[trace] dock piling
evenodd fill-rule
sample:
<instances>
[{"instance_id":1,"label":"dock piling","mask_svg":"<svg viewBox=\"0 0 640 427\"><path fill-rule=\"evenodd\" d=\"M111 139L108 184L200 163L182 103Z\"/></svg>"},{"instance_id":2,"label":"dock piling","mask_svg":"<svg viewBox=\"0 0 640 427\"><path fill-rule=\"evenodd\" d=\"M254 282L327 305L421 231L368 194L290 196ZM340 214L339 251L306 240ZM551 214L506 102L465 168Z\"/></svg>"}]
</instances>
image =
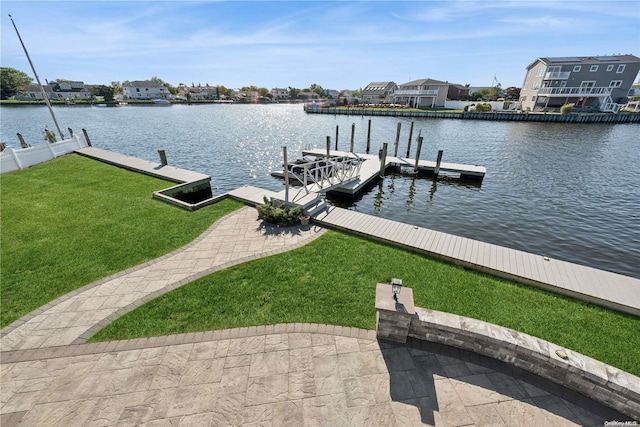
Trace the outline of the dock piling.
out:
<instances>
[{"instance_id":1,"label":"dock piling","mask_svg":"<svg viewBox=\"0 0 640 427\"><path fill-rule=\"evenodd\" d=\"M92 145L87 132L85 128L83 128L82 131L85 138L86 142L89 147L92 147Z\"/></svg>"},{"instance_id":2,"label":"dock piling","mask_svg":"<svg viewBox=\"0 0 640 427\"><path fill-rule=\"evenodd\" d=\"M331 141L330 136L327 136L326 139L326 159L329 160L330 156L330 147Z\"/></svg>"},{"instance_id":3,"label":"dock piling","mask_svg":"<svg viewBox=\"0 0 640 427\"><path fill-rule=\"evenodd\" d=\"M381 178L384 177L385 172L386 160L388 144L385 141L381 150L380 163L380 168L379 175Z\"/></svg>"},{"instance_id":4,"label":"dock piling","mask_svg":"<svg viewBox=\"0 0 640 427\"><path fill-rule=\"evenodd\" d=\"M436 169L435 167L433 178L436 179L438 178L443 152L443 150L439 150L438 153L436 163Z\"/></svg>"},{"instance_id":5,"label":"dock piling","mask_svg":"<svg viewBox=\"0 0 640 427\"><path fill-rule=\"evenodd\" d=\"M394 157L397 157L398 153L399 140L400 136L401 128L401 122L398 122L397 126L397 130L395 142L394 151Z\"/></svg>"},{"instance_id":6,"label":"dock piling","mask_svg":"<svg viewBox=\"0 0 640 427\"><path fill-rule=\"evenodd\" d=\"M350 148L350 152L354 152L354 143L355 127L355 123L352 123L351 134Z\"/></svg>"},{"instance_id":7,"label":"dock piling","mask_svg":"<svg viewBox=\"0 0 640 427\"><path fill-rule=\"evenodd\" d=\"M336 130L335 145L335 149L337 152L338 148L338 144L339 130L339 125L336 125Z\"/></svg>"},{"instance_id":8,"label":"dock piling","mask_svg":"<svg viewBox=\"0 0 640 427\"><path fill-rule=\"evenodd\" d=\"M410 152L412 140L413 131L414 127L414 122L412 121L411 123L408 141L408 144L406 157L408 157L410 156Z\"/></svg>"},{"instance_id":9,"label":"dock piling","mask_svg":"<svg viewBox=\"0 0 640 427\"><path fill-rule=\"evenodd\" d=\"M415 159L414 172L418 173L418 162L419 162L422 145L423 137L419 136L417 139L417 146Z\"/></svg>"},{"instance_id":10,"label":"dock piling","mask_svg":"<svg viewBox=\"0 0 640 427\"><path fill-rule=\"evenodd\" d=\"M160 157L161 163L163 166L167 166L168 164L166 156L165 150L158 150L158 151Z\"/></svg>"},{"instance_id":11,"label":"dock piling","mask_svg":"<svg viewBox=\"0 0 640 427\"><path fill-rule=\"evenodd\" d=\"M371 128L371 119L369 119L368 122L368 126L367 141L366 150L366 154L369 154L370 152L370 146Z\"/></svg>"},{"instance_id":12,"label":"dock piling","mask_svg":"<svg viewBox=\"0 0 640 427\"><path fill-rule=\"evenodd\" d=\"M289 202L289 171L288 166L287 151L287 147L283 145L283 159L284 169L285 191L285 202Z\"/></svg>"},{"instance_id":13,"label":"dock piling","mask_svg":"<svg viewBox=\"0 0 640 427\"><path fill-rule=\"evenodd\" d=\"M69 126L68 131L70 135L70 138L73 138L74 134L72 128L71 129Z\"/></svg>"},{"instance_id":14,"label":"dock piling","mask_svg":"<svg viewBox=\"0 0 640 427\"><path fill-rule=\"evenodd\" d=\"M29 146L24 139L21 133L17 133L17 136L19 140L22 149L23 148L28 148Z\"/></svg>"}]
</instances>

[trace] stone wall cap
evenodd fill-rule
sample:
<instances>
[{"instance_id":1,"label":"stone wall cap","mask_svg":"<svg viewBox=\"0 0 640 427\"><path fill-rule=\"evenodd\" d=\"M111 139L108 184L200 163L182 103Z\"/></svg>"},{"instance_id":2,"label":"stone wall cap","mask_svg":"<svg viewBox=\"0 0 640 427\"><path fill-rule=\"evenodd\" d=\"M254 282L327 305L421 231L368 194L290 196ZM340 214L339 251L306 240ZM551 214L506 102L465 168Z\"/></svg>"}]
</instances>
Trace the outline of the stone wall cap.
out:
<instances>
[{"instance_id":1,"label":"stone wall cap","mask_svg":"<svg viewBox=\"0 0 640 427\"><path fill-rule=\"evenodd\" d=\"M413 293L413 288L403 287L399 295L398 293L398 301L396 302L393 297L392 288L390 284L378 283L376 286L376 295L375 306L376 310L382 310L410 315L415 315L415 309Z\"/></svg>"}]
</instances>

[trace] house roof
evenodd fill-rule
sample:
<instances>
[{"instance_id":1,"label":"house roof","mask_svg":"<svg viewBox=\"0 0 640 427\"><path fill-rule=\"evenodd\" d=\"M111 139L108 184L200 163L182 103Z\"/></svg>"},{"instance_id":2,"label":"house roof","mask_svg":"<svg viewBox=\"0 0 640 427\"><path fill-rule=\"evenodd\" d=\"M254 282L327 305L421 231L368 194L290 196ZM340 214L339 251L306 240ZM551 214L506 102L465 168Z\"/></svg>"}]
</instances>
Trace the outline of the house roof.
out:
<instances>
[{"instance_id":1,"label":"house roof","mask_svg":"<svg viewBox=\"0 0 640 427\"><path fill-rule=\"evenodd\" d=\"M420 79L405 83L404 83L399 86L410 86L429 85L451 85L451 83L445 82L440 81L428 78L426 79Z\"/></svg>"},{"instance_id":2,"label":"house roof","mask_svg":"<svg viewBox=\"0 0 640 427\"><path fill-rule=\"evenodd\" d=\"M638 62L640 62L640 58L630 54L624 54L626 55L592 56L570 57L539 57L527 66L526 69L529 69L539 62L549 65L574 64L599 64L603 63L608 64Z\"/></svg>"},{"instance_id":3,"label":"house roof","mask_svg":"<svg viewBox=\"0 0 640 427\"><path fill-rule=\"evenodd\" d=\"M161 85L154 81L132 81L126 84L123 84L123 87L136 87L138 88L143 87L162 88L166 86Z\"/></svg>"},{"instance_id":4,"label":"house roof","mask_svg":"<svg viewBox=\"0 0 640 427\"><path fill-rule=\"evenodd\" d=\"M372 82L367 85L362 91L363 92L382 92L396 85L394 82L390 81L386 81L384 82Z\"/></svg>"}]
</instances>

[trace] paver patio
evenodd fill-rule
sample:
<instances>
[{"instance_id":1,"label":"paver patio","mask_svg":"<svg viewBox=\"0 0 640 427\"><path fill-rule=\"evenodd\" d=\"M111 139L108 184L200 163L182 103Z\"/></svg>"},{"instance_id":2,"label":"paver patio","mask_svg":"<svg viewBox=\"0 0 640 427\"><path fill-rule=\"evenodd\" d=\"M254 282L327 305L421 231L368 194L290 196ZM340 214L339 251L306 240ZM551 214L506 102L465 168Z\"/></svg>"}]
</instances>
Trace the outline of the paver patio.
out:
<instances>
[{"instance_id":1,"label":"paver patio","mask_svg":"<svg viewBox=\"0 0 640 427\"><path fill-rule=\"evenodd\" d=\"M121 344L129 349L100 352L101 344L70 345L66 356L49 358L50 348L5 353L11 361L2 365L2 426L25 425L68 426L109 425L280 426L392 426L432 425L445 426L602 426L605 419L540 388L488 368L415 348L376 341L375 332L323 325L291 324L217 331L217 337L238 336L216 339L214 333L169 336L170 344L160 345L167 337L136 340Z\"/></svg>"},{"instance_id":2,"label":"paver patio","mask_svg":"<svg viewBox=\"0 0 640 427\"><path fill-rule=\"evenodd\" d=\"M1 343L0 388L0 424L4 427L17 425L72 426L148 425L243 426L396 426L415 425L470 426L523 426L604 425L603 410L594 404L574 404L553 393L488 368L432 352L375 340L375 332L327 325L294 324L265 326L92 344L81 344L97 329L153 297L227 266L298 247L324 233L324 228L310 226L279 229L261 225L255 209L246 207L224 217L193 243L169 255L92 284L63 297L4 329Z\"/></svg>"}]
</instances>

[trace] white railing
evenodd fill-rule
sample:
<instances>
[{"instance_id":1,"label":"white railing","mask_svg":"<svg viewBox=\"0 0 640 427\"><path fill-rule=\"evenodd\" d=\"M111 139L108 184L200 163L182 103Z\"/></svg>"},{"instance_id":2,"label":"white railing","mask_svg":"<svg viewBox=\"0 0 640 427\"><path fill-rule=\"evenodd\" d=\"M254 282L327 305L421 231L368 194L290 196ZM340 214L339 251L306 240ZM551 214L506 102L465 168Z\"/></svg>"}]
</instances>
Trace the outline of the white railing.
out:
<instances>
[{"instance_id":1,"label":"white railing","mask_svg":"<svg viewBox=\"0 0 640 427\"><path fill-rule=\"evenodd\" d=\"M609 102L611 103L605 103L601 104L601 106L600 111L605 112L611 112L617 114L620 110L622 106L622 104L613 103Z\"/></svg>"},{"instance_id":2,"label":"white railing","mask_svg":"<svg viewBox=\"0 0 640 427\"><path fill-rule=\"evenodd\" d=\"M83 134L78 134L68 139L53 143L46 142L30 147L18 149L11 147L7 147L0 155L0 173L5 173L26 168L55 158L60 156L88 146Z\"/></svg>"},{"instance_id":3,"label":"white railing","mask_svg":"<svg viewBox=\"0 0 640 427\"><path fill-rule=\"evenodd\" d=\"M360 158L340 157L334 157L327 159L325 158L305 163L297 164L288 164L288 170L284 173L289 173L303 185L307 194L314 189L320 190L328 186L332 186L344 183L350 181L359 177L362 161Z\"/></svg>"},{"instance_id":4,"label":"white railing","mask_svg":"<svg viewBox=\"0 0 640 427\"><path fill-rule=\"evenodd\" d=\"M440 91L436 90L397 90L392 94L395 96L410 96L431 95L438 95Z\"/></svg>"},{"instance_id":5,"label":"white railing","mask_svg":"<svg viewBox=\"0 0 640 427\"><path fill-rule=\"evenodd\" d=\"M571 73L572 72L549 72L545 74L544 79L547 80L551 79L552 81L553 79L560 80L565 80L569 78Z\"/></svg>"},{"instance_id":6,"label":"white railing","mask_svg":"<svg viewBox=\"0 0 640 427\"><path fill-rule=\"evenodd\" d=\"M606 96L611 94L611 88L607 87L592 87L588 88L580 87L549 87L538 89L538 96L542 95L557 96L565 96L569 95L584 96L595 95L602 96Z\"/></svg>"}]
</instances>

